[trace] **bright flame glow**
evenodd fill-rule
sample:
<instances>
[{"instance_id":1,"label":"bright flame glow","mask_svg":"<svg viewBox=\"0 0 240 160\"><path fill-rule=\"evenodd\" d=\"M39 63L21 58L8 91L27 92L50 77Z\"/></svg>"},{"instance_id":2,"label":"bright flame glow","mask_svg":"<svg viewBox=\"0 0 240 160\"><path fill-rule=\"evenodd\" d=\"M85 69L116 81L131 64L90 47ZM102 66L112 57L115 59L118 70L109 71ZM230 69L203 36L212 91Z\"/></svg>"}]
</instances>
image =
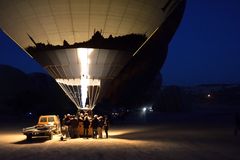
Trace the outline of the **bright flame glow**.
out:
<instances>
[{"instance_id":1,"label":"bright flame glow","mask_svg":"<svg viewBox=\"0 0 240 160\"><path fill-rule=\"evenodd\" d=\"M87 95L89 80L89 64L90 60L89 60L88 56L92 53L93 49L85 48L78 48L77 51L79 60L81 65L80 64L81 70L81 85L80 83L81 87L81 97L82 107L84 108L86 104Z\"/></svg>"}]
</instances>

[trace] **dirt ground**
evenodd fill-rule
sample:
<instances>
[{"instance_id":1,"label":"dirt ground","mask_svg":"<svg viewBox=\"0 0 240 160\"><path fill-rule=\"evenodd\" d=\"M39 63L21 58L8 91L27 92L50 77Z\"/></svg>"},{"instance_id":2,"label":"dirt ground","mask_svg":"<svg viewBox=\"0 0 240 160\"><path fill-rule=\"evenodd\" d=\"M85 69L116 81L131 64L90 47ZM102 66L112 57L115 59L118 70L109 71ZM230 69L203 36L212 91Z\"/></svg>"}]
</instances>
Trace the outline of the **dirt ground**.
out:
<instances>
[{"instance_id":1,"label":"dirt ground","mask_svg":"<svg viewBox=\"0 0 240 160\"><path fill-rule=\"evenodd\" d=\"M164 121L159 120L159 123L145 123L118 125L112 125L109 132L111 138L107 139L91 139L93 138L86 139L80 138L60 141L60 135L55 135L53 140L39 139L35 139L31 142L25 141L26 137L21 134L20 126L11 127L0 131L0 160L16 160L20 159L29 160L37 159L66 160L80 159L119 160L162 160L160 159L167 160L187 160L217 160L221 159L228 160L239 160L240 154L240 135L234 137L234 126L232 114L228 113L210 113L192 114L192 113L187 116L166 115L161 116L169 118Z\"/></svg>"}]
</instances>

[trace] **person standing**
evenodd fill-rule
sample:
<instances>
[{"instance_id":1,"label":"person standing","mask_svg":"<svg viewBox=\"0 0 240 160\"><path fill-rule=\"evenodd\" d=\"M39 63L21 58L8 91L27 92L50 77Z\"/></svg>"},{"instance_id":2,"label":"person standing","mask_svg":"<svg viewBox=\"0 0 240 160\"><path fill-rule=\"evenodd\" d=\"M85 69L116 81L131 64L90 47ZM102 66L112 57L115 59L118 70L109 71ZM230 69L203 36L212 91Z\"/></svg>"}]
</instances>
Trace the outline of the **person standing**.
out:
<instances>
[{"instance_id":1,"label":"person standing","mask_svg":"<svg viewBox=\"0 0 240 160\"><path fill-rule=\"evenodd\" d=\"M90 120L88 116L88 113L85 113L83 124L84 128L84 138L85 136L88 140L88 132L90 124Z\"/></svg>"},{"instance_id":2,"label":"person standing","mask_svg":"<svg viewBox=\"0 0 240 160\"><path fill-rule=\"evenodd\" d=\"M74 125L73 121L74 121L73 115L69 115L68 118L69 116L70 120L69 124L70 122L69 127L69 133L71 138L75 137L74 136L74 128L73 123Z\"/></svg>"},{"instance_id":3,"label":"person standing","mask_svg":"<svg viewBox=\"0 0 240 160\"><path fill-rule=\"evenodd\" d=\"M97 138L97 133L98 135L97 129L99 125L98 116L96 115L94 115L94 117L92 121L93 134L93 138Z\"/></svg>"},{"instance_id":4,"label":"person standing","mask_svg":"<svg viewBox=\"0 0 240 160\"><path fill-rule=\"evenodd\" d=\"M80 115L78 119L79 123L79 128L78 126L79 130L79 135L80 137L84 136L84 128L83 124L84 120L84 116L83 113L80 113Z\"/></svg>"},{"instance_id":5,"label":"person standing","mask_svg":"<svg viewBox=\"0 0 240 160\"><path fill-rule=\"evenodd\" d=\"M72 117L71 121L70 119L70 124L72 128L72 137L70 138L78 138L79 136L79 132L78 128L79 122L77 117L75 116L76 117Z\"/></svg>"},{"instance_id":6,"label":"person standing","mask_svg":"<svg viewBox=\"0 0 240 160\"><path fill-rule=\"evenodd\" d=\"M62 121L62 129L61 127L62 135L61 140L63 140L64 135L66 138L70 138L68 127L70 124L70 120L69 116L65 115L64 116L64 117Z\"/></svg>"},{"instance_id":7,"label":"person standing","mask_svg":"<svg viewBox=\"0 0 240 160\"><path fill-rule=\"evenodd\" d=\"M109 122L108 118L105 114L104 125L104 131L105 129L106 138L108 138Z\"/></svg>"},{"instance_id":8,"label":"person standing","mask_svg":"<svg viewBox=\"0 0 240 160\"><path fill-rule=\"evenodd\" d=\"M98 137L101 138L102 138L102 129L104 125L104 121L102 116L99 116L98 118L99 124L97 129L98 133Z\"/></svg>"}]
</instances>

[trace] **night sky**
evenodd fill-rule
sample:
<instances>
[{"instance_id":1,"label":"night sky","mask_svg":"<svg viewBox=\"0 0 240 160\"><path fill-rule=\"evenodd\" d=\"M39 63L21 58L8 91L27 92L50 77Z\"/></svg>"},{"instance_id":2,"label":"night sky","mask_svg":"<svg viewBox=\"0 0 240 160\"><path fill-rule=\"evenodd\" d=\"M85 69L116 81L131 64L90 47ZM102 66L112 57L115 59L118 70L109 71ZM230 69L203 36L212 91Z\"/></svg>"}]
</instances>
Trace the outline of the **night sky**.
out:
<instances>
[{"instance_id":1,"label":"night sky","mask_svg":"<svg viewBox=\"0 0 240 160\"><path fill-rule=\"evenodd\" d=\"M170 45L168 57L162 70L164 84L171 85L175 84L180 85L190 85L212 83L240 83L240 12L239 8L240 4L240 0L188 0L184 16L176 34L175 35Z\"/></svg>"},{"instance_id":2,"label":"night sky","mask_svg":"<svg viewBox=\"0 0 240 160\"><path fill-rule=\"evenodd\" d=\"M240 16L240 12L239 8L240 4L240 0L188 0L184 16L182 21L171 43L170 43L168 56L162 69L163 83L165 85L183 85L187 86L190 85L214 83L240 83ZM0 64L7 64L20 69L27 73L36 72L45 72L42 68L22 51L2 33L0 33Z\"/></svg>"}]
</instances>

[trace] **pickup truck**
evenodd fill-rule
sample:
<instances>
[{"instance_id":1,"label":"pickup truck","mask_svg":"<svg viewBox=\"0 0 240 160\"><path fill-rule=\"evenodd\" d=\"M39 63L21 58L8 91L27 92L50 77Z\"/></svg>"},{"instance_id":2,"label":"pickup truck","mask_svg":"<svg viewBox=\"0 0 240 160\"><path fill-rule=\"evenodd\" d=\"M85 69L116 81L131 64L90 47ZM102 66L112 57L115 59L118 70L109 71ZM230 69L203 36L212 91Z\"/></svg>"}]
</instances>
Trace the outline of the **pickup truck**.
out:
<instances>
[{"instance_id":1,"label":"pickup truck","mask_svg":"<svg viewBox=\"0 0 240 160\"><path fill-rule=\"evenodd\" d=\"M38 124L34 126L25 128L23 128L23 134L27 136L27 140L31 140L34 137L47 137L51 140L53 136L53 134L59 134L61 131L60 121L58 116L54 115L43 115L39 117Z\"/></svg>"}]
</instances>

